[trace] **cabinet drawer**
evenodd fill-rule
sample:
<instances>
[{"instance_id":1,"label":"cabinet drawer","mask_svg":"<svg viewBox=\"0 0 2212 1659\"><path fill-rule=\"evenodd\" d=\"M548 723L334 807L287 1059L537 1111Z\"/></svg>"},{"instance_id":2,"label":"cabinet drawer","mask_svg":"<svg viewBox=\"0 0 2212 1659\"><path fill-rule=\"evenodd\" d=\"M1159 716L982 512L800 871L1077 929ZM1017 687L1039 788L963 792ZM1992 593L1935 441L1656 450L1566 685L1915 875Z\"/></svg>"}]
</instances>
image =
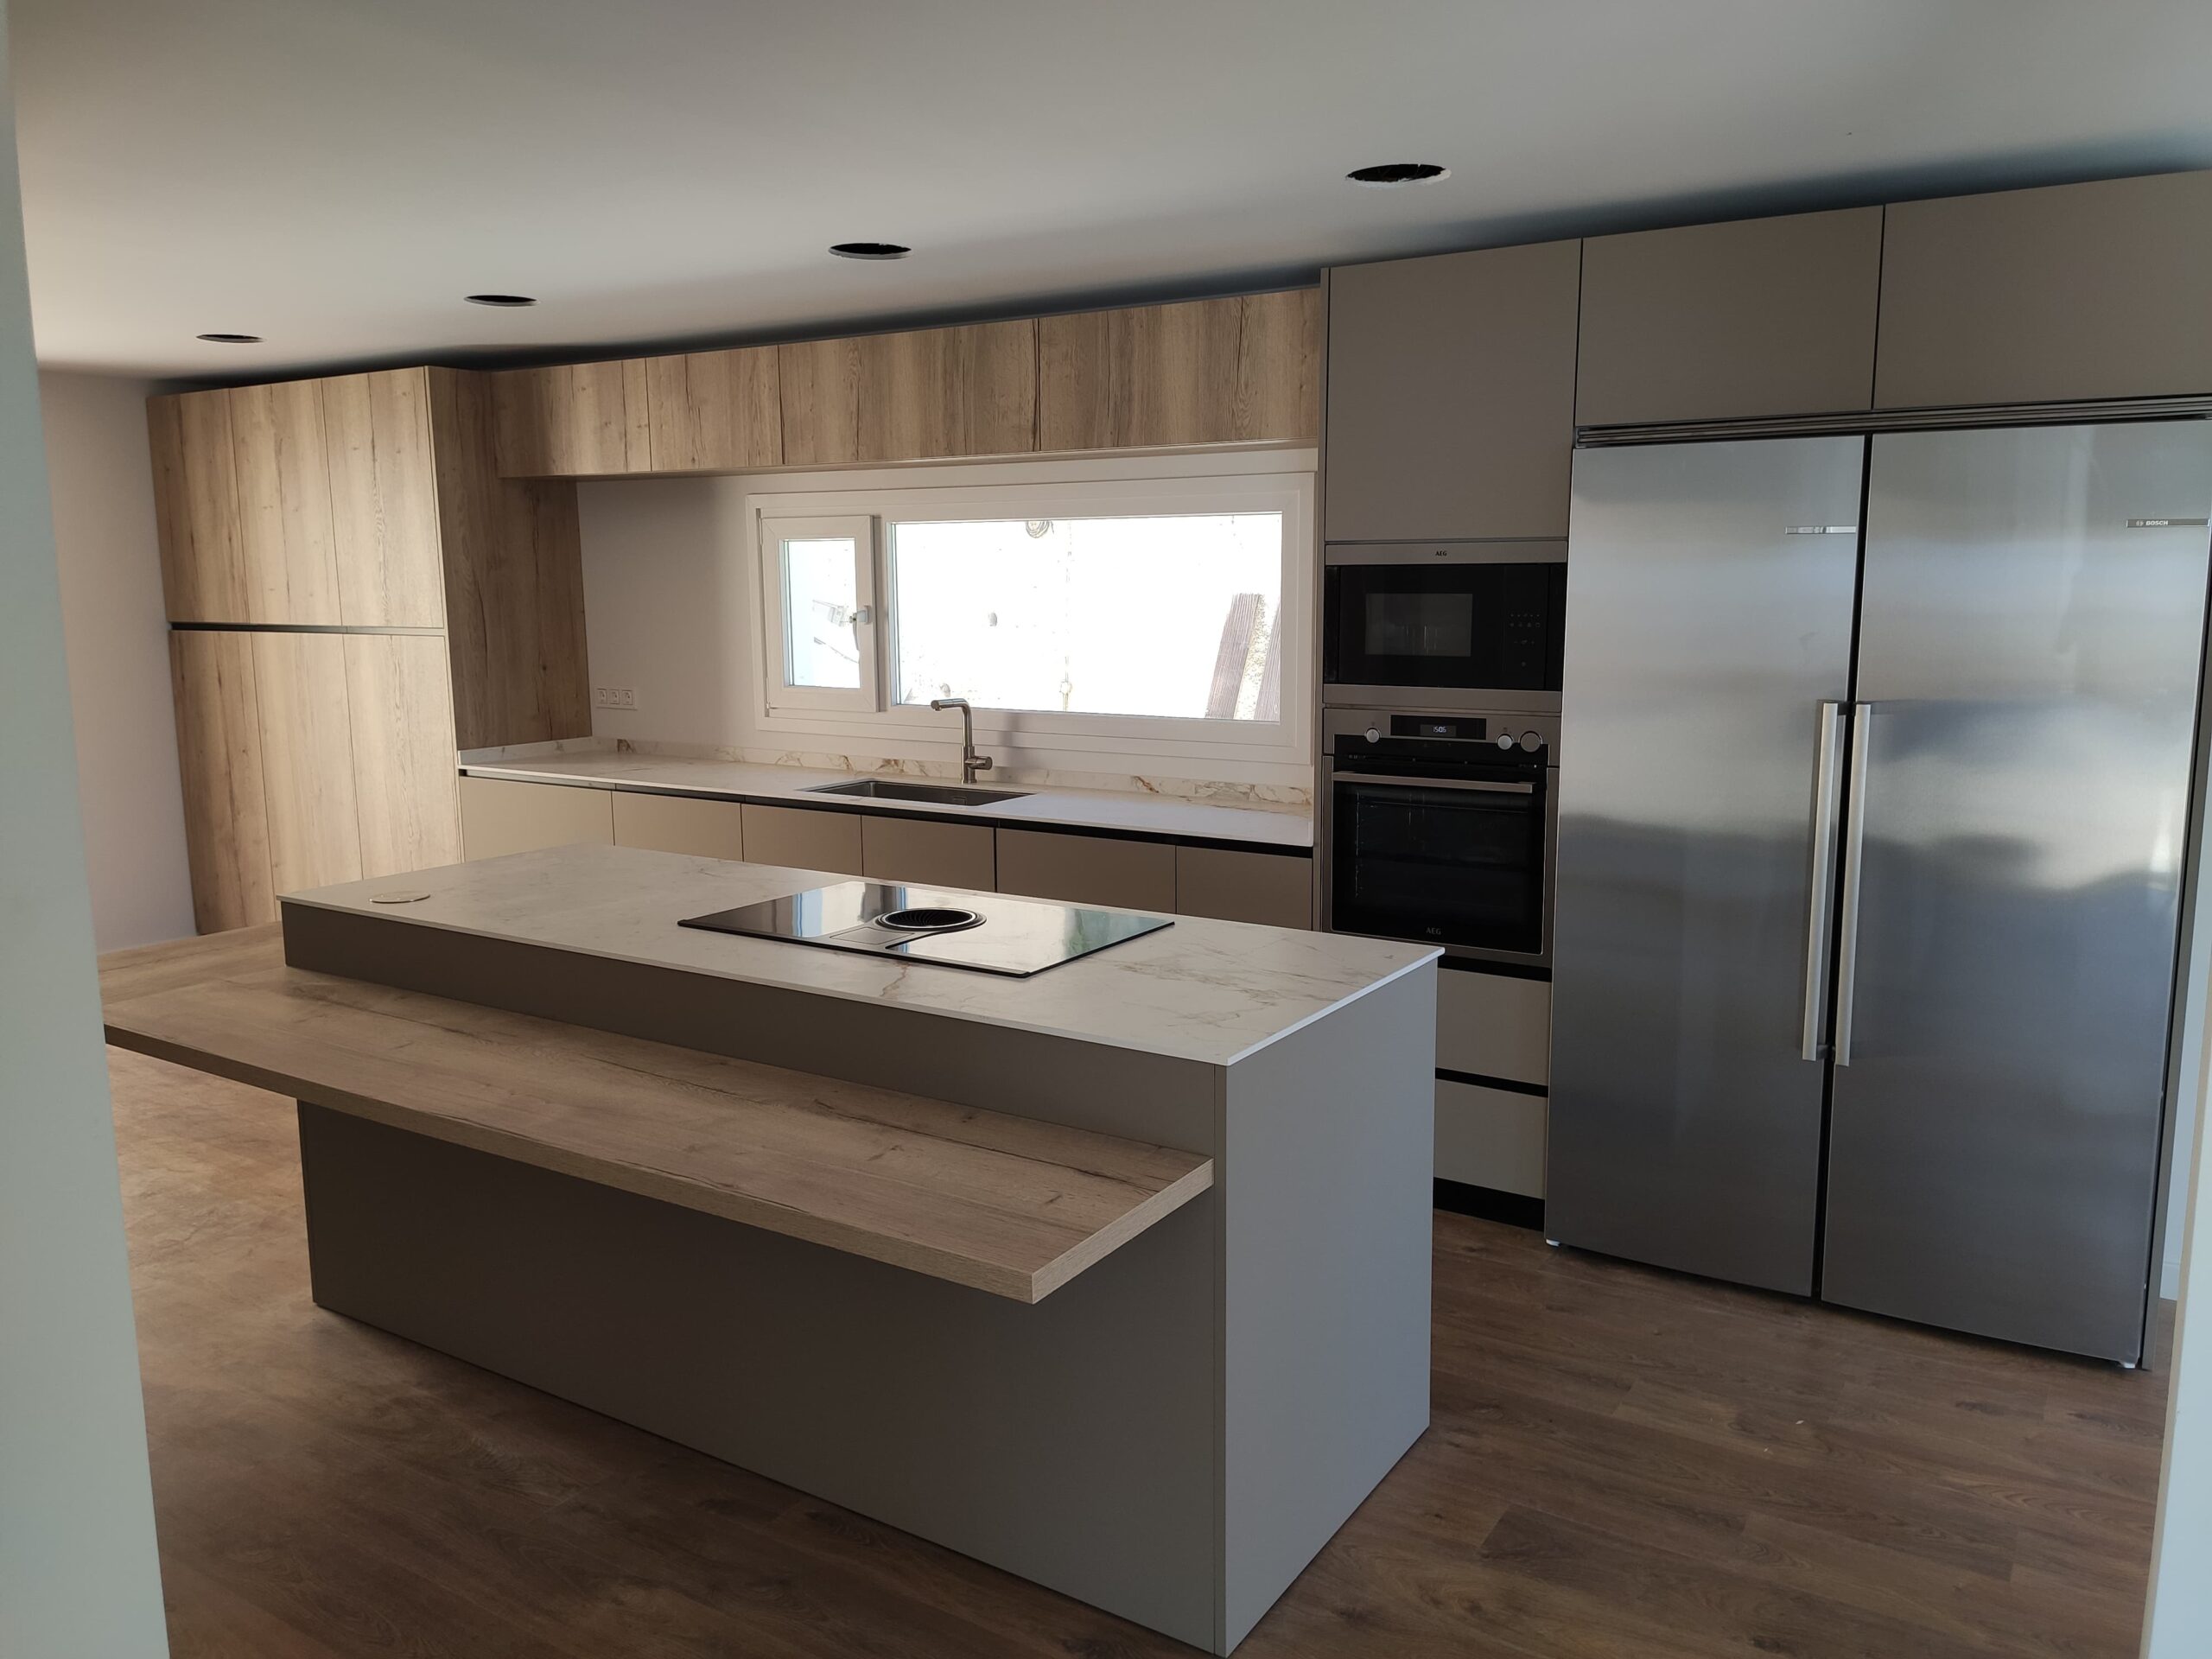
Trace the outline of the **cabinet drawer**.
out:
<instances>
[{"instance_id":1,"label":"cabinet drawer","mask_svg":"<svg viewBox=\"0 0 2212 1659\"><path fill-rule=\"evenodd\" d=\"M862 873L873 880L916 883L982 892L992 891L995 884L994 832L988 825L870 815L862 818Z\"/></svg>"},{"instance_id":2,"label":"cabinet drawer","mask_svg":"<svg viewBox=\"0 0 2212 1659\"><path fill-rule=\"evenodd\" d=\"M1296 930L1311 927L1312 860L1306 856L1247 852L1231 849L1184 845L1174 848L1176 912Z\"/></svg>"},{"instance_id":3,"label":"cabinet drawer","mask_svg":"<svg viewBox=\"0 0 2212 1659\"><path fill-rule=\"evenodd\" d=\"M472 860L543 848L579 843L610 844L613 839L611 791L601 789L464 776L459 782L464 854Z\"/></svg>"},{"instance_id":4,"label":"cabinet drawer","mask_svg":"<svg viewBox=\"0 0 2212 1659\"><path fill-rule=\"evenodd\" d=\"M1001 829L997 834L999 891L1077 904L1094 904L1172 914L1175 906L1175 849L1171 844L1103 836Z\"/></svg>"},{"instance_id":5,"label":"cabinet drawer","mask_svg":"<svg viewBox=\"0 0 2212 1659\"><path fill-rule=\"evenodd\" d=\"M748 862L857 875L863 874L862 817L855 813L750 804L743 807L743 835Z\"/></svg>"},{"instance_id":6,"label":"cabinet drawer","mask_svg":"<svg viewBox=\"0 0 2212 1659\"><path fill-rule=\"evenodd\" d=\"M1551 987L1548 982L1447 968L1439 973L1437 1068L1535 1084L1548 1082Z\"/></svg>"},{"instance_id":7,"label":"cabinet drawer","mask_svg":"<svg viewBox=\"0 0 2212 1659\"><path fill-rule=\"evenodd\" d=\"M1544 1195L1548 1100L1543 1096L1440 1080L1435 1083L1435 1173L1438 1178L1540 1198Z\"/></svg>"},{"instance_id":8,"label":"cabinet drawer","mask_svg":"<svg viewBox=\"0 0 2212 1659\"><path fill-rule=\"evenodd\" d=\"M616 844L731 861L744 858L741 805L734 801L615 791L612 795L613 838Z\"/></svg>"}]
</instances>

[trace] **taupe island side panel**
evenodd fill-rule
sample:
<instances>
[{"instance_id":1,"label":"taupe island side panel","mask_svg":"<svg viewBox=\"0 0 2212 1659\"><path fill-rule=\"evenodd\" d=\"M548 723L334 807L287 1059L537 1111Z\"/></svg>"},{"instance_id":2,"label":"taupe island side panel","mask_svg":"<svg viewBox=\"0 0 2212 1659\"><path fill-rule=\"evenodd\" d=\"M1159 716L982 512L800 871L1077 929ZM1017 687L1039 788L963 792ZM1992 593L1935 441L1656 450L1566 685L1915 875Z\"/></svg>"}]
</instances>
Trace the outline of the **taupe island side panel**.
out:
<instances>
[{"instance_id":1,"label":"taupe island side panel","mask_svg":"<svg viewBox=\"0 0 2212 1659\"><path fill-rule=\"evenodd\" d=\"M821 885L820 874L583 846L409 875L421 903L376 906L373 881L296 896L283 906L289 961L312 969L1158 1145L1212 1160L1213 1183L1033 1305L311 1106L301 1115L317 1300L879 1518L1219 1654L1231 1650L1427 1425L1434 954L1424 949L1192 918L1025 982L676 929L679 918Z\"/></svg>"}]
</instances>

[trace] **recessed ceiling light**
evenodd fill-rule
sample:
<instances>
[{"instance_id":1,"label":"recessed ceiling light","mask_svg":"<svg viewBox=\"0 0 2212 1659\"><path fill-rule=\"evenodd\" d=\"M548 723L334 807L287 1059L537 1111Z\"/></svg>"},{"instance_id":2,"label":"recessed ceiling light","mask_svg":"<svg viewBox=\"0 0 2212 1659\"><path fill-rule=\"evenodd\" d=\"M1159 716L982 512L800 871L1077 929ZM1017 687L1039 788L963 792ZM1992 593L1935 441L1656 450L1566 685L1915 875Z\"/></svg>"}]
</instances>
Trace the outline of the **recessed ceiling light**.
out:
<instances>
[{"instance_id":1,"label":"recessed ceiling light","mask_svg":"<svg viewBox=\"0 0 2212 1659\"><path fill-rule=\"evenodd\" d=\"M248 334L219 332L201 333L195 337L200 340L211 343L236 344L262 343L263 337Z\"/></svg>"},{"instance_id":2,"label":"recessed ceiling light","mask_svg":"<svg viewBox=\"0 0 2212 1659\"><path fill-rule=\"evenodd\" d=\"M466 302L486 307L512 308L533 306L537 302L535 297L514 294L486 293L464 296Z\"/></svg>"},{"instance_id":3,"label":"recessed ceiling light","mask_svg":"<svg viewBox=\"0 0 2212 1659\"><path fill-rule=\"evenodd\" d=\"M879 261L896 260L907 257L912 251L911 247L903 245L874 242L848 242L831 245L829 251L832 255L849 259Z\"/></svg>"},{"instance_id":4,"label":"recessed ceiling light","mask_svg":"<svg viewBox=\"0 0 2212 1659\"><path fill-rule=\"evenodd\" d=\"M1352 171L1345 176L1351 181L1364 185L1394 187L1439 180L1451 176L1447 167L1433 163L1395 162L1363 167Z\"/></svg>"}]
</instances>

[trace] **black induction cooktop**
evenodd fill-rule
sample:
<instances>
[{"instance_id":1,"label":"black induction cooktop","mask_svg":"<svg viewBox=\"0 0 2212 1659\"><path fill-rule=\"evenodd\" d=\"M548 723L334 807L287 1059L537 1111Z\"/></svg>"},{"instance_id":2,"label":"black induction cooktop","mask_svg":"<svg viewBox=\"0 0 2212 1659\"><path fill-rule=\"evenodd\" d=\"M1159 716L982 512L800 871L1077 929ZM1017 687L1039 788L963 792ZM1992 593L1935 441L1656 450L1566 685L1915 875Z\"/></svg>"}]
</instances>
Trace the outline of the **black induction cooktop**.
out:
<instances>
[{"instance_id":1,"label":"black induction cooktop","mask_svg":"<svg viewBox=\"0 0 2212 1659\"><path fill-rule=\"evenodd\" d=\"M1075 906L990 893L855 880L682 920L683 926L1023 978L1172 925L1172 918Z\"/></svg>"}]
</instances>

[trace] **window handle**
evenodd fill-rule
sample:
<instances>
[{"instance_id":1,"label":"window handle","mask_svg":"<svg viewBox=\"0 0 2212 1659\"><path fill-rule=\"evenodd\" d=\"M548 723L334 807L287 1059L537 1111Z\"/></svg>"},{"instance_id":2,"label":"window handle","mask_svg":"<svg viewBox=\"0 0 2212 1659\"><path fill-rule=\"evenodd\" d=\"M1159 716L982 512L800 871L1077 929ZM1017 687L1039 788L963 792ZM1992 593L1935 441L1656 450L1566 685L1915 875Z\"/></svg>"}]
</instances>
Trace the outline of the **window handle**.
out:
<instances>
[{"instance_id":1,"label":"window handle","mask_svg":"<svg viewBox=\"0 0 2212 1659\"><path fill-rule=\"evenodd\" d=\"M852 621L855 626L870 625L874 621L873 607L865 605L857 607L852 614Z\"/></svg>"}]
</instances>

